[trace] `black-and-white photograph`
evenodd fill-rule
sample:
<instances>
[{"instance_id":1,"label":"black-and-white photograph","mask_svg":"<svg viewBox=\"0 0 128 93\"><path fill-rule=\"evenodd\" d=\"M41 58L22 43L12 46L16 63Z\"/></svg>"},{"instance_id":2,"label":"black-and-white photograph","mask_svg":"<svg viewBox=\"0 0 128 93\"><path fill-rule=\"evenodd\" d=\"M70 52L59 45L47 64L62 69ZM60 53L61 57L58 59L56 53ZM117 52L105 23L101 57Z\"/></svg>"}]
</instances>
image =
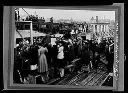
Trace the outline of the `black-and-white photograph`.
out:
<instances>
[{"instance_id":1,"label":"black-and-white photograph","mask_svg":"<svg viewBox=\"0 0 128 93\"><path fill-rule=\"evenodd\" d=\"M14 53L13 84L31 84L54 85L60 85L83 86L108 86L113 87L113 76L114 54L114 48L115 24L115 11L82 10L60 9L53 9L21 8L15 8L15 24L14 47Z\"/></svg>"}]
</instances>

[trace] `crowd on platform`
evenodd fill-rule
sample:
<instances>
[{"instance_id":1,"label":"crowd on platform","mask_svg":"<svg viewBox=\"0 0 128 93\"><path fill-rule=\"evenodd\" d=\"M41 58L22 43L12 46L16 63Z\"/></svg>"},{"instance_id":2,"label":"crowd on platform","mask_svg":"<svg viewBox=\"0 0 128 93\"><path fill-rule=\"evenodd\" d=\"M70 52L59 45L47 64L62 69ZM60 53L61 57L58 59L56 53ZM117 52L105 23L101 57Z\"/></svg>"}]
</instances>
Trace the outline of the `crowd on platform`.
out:
<instances>
[{"instance_id":1,"label":"crowd on platform","mask_svg":"<svg viewBox=\"0 0 128 93\"><path fill-rule=\"evenodd\" d=\"M35 38L32 46L28 40L25 41L25 40L18 43L16 48L14 49L15 51L14 56L15 54L14 63L14 82L18 83L20 82L22 82L18 80L17 70L19 73L20 71L21 77L20 77L23 81L23 78L28 77L29 74L40 74L43 78L41 79L45 82L48 82L50 79L58 77L64 77L66 73L70 73L65 71L65 67L71 64L71 62L75 59L76 59L80 58L80 62L81 61L79 65L85 65L87 66L91 64L91 68L95 68L96 69L99 65L100 63L104 65L109 73L113 71L114 53L114 40L112 39L102 39L99 44L96 40L84 40L81 36L73 38L70 34L65 34L62 38L58 38L54 45L53 45L49 42L50 38L51 37L43 38ZM52 70L53 74L51 72Z\"/></svg>"}]
</instances>

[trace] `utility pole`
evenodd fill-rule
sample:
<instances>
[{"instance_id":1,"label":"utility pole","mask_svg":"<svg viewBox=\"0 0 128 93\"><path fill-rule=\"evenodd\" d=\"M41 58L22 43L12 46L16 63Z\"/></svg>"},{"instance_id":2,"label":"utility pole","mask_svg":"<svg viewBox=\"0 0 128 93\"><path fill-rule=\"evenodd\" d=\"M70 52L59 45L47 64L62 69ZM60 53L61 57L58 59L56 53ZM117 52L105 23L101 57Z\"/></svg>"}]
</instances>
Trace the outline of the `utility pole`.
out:
<instances>
[{"instance_id":1,"label":"utility pole","mask_svg":"<svg viewBox=\"0 0 128 93\"><path fill-rule=\"evenodd\" d=\"M19 18L20 20L19 12L19 8L17 9L18 13L18 21L20 21Z\"/></svg>"},{"instance_id":2,"label":"utility pole","mask_svg":"<svg viewBox=\"0 0 128 93\"><path fill-rule=\"evenodd\" d=\"M30 33L31 45L33 44L33 34L32 36L33 32L32 34L33 31L32 22L30 24Z\"/></svg>"}]
</instances>

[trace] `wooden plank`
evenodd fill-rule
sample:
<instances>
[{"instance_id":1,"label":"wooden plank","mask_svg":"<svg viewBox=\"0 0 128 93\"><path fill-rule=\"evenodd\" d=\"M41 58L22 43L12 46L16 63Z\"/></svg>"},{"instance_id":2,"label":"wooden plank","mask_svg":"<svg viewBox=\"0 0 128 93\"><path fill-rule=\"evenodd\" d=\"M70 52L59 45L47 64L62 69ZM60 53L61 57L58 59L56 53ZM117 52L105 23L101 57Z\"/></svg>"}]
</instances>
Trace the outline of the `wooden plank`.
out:
<instances>
[{"instance_id":1,"label":"wooden plank","mask_svg":"<svg viewBox=\"0 0 128 93\"><path fill-rule=\"evenodd\" d=\"M87 79L87 76L89 75L85 74L75 82L71 85L79 85L86 77Z\"/></svg>"},{"instance_id":2,"label":"wooden plank","mask_svg":"<svg viewBox=\"0 0 128 93\"><path fill-rule=\"evenodd\" d=\"M93 85L93 83L95 83L98 78L102 76L101 74L97 74L93 79L86 84L87 85Z\"/></svg>"},{"instance_id":3,"label":"wooden plank","mask_svg":"<svg viewBox=\"0 0 128 93\"><path fill-rule=\"evenodd\" d=\"M105 72L101 73L103 74L99 74L94 78L93 79L93 80L86 85L91 85L91 86L101 77L102 77Z\"/></svg>"},{"instance_id":4,"label":"wooden plank","mask_svg":"<svg viewBox=\"0 0 128 93\"><path fill-rule=\"evenodd\" d=\"M48 85L53 83L60 79L61 78L55 78L57 79L53 79L47 83Z\"/></svg>"},{"instance_id":5,"label":"wooden plank","mask_svg":"<svg viewBox=\"0 0 128 93\"><path fill-rule=\"evenodd\" d=\"M106 75L108 76L98 85L101 86L103 84L108 77L110 75Z\"/></svg>"},{"instance_id":6,"label":"wooden plank","mask_svg":"<svg viewBox=\"0 0 128 93\"><path fill-rule=\"evenodd\" d=\"M101 72L101 70L97 70L97 71L89 76L83 81L82 82L80 85L85 85L91 80L99 73Z\"/></svg>"},{"instance_id":7,"label":"wooden plank","mask_svg":"<svg viewBox=\"0 0 128 93\"><path fill-rule=\"evenodd\" d=\"M78 78L82 73L83 75L83 72L79 74L72 78L71 81L70 81L66 84L69 85L78 79Z\"/></svg>"},{"instance_id":8,"label":"wooden plank","mask_svg":"<svg viewBox=\"0 0 128 93\"><path fill-rule=\"evenodd\" d=\"M96 74L94 71L91 75L90 75L79 84L83 86L84 85L92 79Z\"/></svg>"},{"instance_id":9,"label":"wooden plank","mask_svg":"<svg viewBox=\"0 0 128 93\"><path fill-rule=\"evenodd\" d=\"M102 81L103 80L106 78L107 74L105 74L97 80L93 85L94 86L99 86L99 85Z\"/></svg>"},{"instance_id":10,"label":"wooden plank","mask_svg":"<svg viewBox=\"0 0 128 93\"><path fill-rule=\"evenodd\" d=\"M68 77L58 83L57 85L62 85L60 84L64 85L74 77L76 75L69 75Z\"/></svg>"}]
</instances>

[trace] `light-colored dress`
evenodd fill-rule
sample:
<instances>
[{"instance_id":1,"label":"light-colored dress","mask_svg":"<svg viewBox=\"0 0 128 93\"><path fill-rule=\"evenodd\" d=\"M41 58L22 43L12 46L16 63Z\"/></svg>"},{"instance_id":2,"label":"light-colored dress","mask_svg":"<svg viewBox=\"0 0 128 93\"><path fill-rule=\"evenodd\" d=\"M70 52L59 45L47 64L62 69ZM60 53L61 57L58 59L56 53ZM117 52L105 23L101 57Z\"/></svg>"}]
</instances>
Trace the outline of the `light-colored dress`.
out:
<instances>
[{"instance_id":1,"label":"light-colored dress","mask_svg":"<svg viewBox=\"0 0 128 93\"><path fill-rule=\"evenodd\" d=\"M44 53L49 51L46 49L48 48L40 47L42 48L38 49L38 55L39 59L38 66L38 72L41 73L48 71L48 68L47 59Z\"/></svg>"}]
</instances>

